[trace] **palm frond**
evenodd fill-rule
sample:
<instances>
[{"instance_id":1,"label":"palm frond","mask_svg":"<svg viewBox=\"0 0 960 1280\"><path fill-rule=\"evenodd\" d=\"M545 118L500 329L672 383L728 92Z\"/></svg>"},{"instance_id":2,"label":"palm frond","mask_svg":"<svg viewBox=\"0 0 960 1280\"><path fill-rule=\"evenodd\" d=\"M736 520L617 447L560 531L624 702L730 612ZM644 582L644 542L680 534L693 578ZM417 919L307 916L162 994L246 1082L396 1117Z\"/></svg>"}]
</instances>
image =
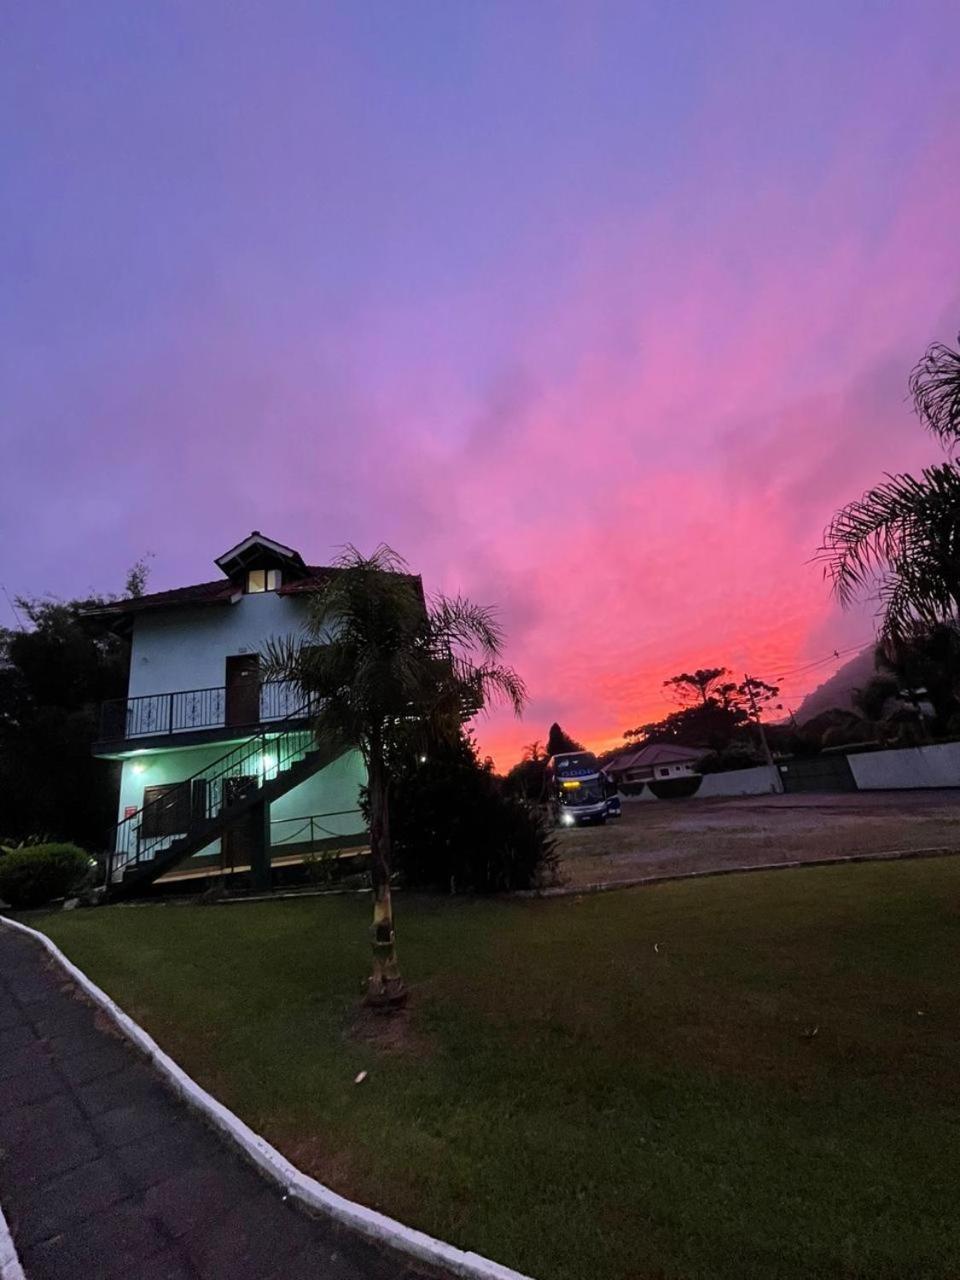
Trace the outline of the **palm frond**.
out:
<instances>
[{"instance_id":1,"label":"palm frond","mask_svg":"<svg viewBox=\"0 0 960 1280\"><path fill-rule=\"evenodd\" d=\"M916 413L924 424L945 444L957 442L960 438L960 349L955 350L943 343L935 342L929 346L925 354L911 372L909 386ZM960 334L958 334L958 348L960 348Z\"/></svg>"},{"instance_id":2,"label":"palm frond","mask_svg":"<svg viewBox=\"0 0 960 1280\"><path fill-rule=\"evenodd\" d=\"M925 595L942 598L955 594L960 581L960 468L951 462L924 469L919 478L908 474L888 475L883 482L837 512L827 528L816 558L823 563L825 574L842 605L848 606L870 586L889 591L888 576L898 577Z\"/></svg>"},{"instance_id":3,"label":"palm frond","mask_svg":"<svg viewBox=\"0 0 960 1280\"><path fill-rule=\"evenodd\" d=\"M493 608L476 604L459 595L455 597L435 596L431 599L429 608L430 628L435 642L440 649L459 647L491 657L499 655L502 650L504 635L502 627Z\"/></svg>"},{"instance_id":4,"label":"palm frond","mask_svg":"<svg viewBox=\"0 0 960 1280\"><path fill-rule=\"evenodd\" d=\"M527 700L526 685L518 673L508 666L487 663L476 669L475 678L483 696L483 708L499 702L508 704L519 719Z\"/></svg>"}]
</instances>

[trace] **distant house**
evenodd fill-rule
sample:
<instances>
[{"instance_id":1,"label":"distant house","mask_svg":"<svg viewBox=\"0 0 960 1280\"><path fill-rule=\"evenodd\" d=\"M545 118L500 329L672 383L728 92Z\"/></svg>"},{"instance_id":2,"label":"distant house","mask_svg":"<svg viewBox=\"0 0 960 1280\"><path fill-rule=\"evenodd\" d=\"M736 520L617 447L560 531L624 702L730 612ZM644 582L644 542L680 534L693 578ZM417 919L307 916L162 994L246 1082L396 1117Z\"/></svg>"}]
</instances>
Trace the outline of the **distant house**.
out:
<instances>
[{"instance_id":1,"label":"distant house","mask_svg":"<svg viewBox=\"0 0 960 1280\"><path fill-rule=\"evenodd\" d=\"M666 743L656 743L623 752L604 765L605 770L619 785L651 782L679 778L699 776L701 762L713 752L704 748L692 748Z\"/></svg>"},{"instance_id":2,"label":"distant house","mask_svg":"<svg viewBox=\"0 0 960 1280\"><path fill-rule=\"evenodd\" d=\"M317 743L310 728L310 709L301 690L290 683L266 680L262 674L260 652L271 637L296 634L304 623L310 598L337 569L305 563L299 552L254 532L215 560L221 576L216 580L117 601L91 615L131 639L128 697L103 706L96 756L121 763L118 825L110 843L108 878L114 894L144 886L162 875L249 872L254 883L270 885L271 863L282 857L299 862L303 854L332 842L364 844L366 837L358 798L366 775L360 753L339 743Z\"/></svg>"}]
</instances>

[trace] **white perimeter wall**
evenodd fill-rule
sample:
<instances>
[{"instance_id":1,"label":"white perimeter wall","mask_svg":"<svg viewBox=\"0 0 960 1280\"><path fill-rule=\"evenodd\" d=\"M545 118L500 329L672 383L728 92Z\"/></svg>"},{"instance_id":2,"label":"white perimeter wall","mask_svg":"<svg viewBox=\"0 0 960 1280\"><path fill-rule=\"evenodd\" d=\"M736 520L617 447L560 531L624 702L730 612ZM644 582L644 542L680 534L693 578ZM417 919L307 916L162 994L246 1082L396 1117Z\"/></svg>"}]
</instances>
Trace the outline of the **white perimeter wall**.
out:
<instances>
[{"instance_id":1,"label":"white perimeter wall","mask_svg":"<svg viewBox=\"0 0 960 1280\"><path fill-rule=\"evenodd\" d=\"M847 758L858 788L862 790L960 787L960 743L941 744L858 754L849 754Z\"/></svg>"},{"instance_id":2,"label":"white perimeter wall","mask_svg":"<svg viewBox=\"0 0 960 1280\"><path fill-rule=\"evenodd\" d=\"M676 797L677 800L689 800L766 794L780 791L777 770L768 766L759 766L751 768L704 775L697 791L689 797ZM621 802L649 801L658 799L646 785L640 796L620 795Z\"/></svg>"},{"instance_id":3,"label":"white perimeter wall","mask_svg":"<svg viewBox=\"0 0 960 1280\"><path fill-rule=\"evenodd\" d=\"M780 788L777 770L767 765L744 769L704 775L700 786L694 798L702 798L755 795L778 792Z\"/></svg>"}]
</instances>

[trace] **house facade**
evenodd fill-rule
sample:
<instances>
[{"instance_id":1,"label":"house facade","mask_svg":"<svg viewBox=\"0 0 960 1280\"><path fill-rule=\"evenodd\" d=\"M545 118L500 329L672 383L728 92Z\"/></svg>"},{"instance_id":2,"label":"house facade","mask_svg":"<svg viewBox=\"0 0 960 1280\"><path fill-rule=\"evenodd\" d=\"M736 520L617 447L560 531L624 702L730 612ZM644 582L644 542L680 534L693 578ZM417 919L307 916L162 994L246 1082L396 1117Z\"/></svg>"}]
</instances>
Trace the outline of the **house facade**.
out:
<instances>
[{"instance_id":1,"label":"house facade","mask_svg":"<svg viewBox=\"0 0 960 1280\"><path fill-rule=\"evenodd\" d=\"M620 785L627 785L667 781L673 779L698 777L700 763L712 752L703 748L691 748L669 743L654 743L620 753L605 765L605 771Z\"/></svg>"},{"instance_id":2,"label":"house facade","mask_svg":"<svg viewBox=\"0 0 960 1280\"><path fill-rule=\"evenodd\" d=\"M103 707L95 755L122 762L117 826L111 849L110 882L117 885L208 868L229 872L252 869L258 882L268 882L271 862L343 842L365 843L364 822L358 807L358 793L366 778L358 751L314 741L303 693L291 683L265 680L260 655L269 639L301 632L310 599L336 569L307 564L297 551L255 532L215 560L221 576L212 581L115 602L96 614L130 636L130 669L127 697Z\"/></svg>"}]
</instances>

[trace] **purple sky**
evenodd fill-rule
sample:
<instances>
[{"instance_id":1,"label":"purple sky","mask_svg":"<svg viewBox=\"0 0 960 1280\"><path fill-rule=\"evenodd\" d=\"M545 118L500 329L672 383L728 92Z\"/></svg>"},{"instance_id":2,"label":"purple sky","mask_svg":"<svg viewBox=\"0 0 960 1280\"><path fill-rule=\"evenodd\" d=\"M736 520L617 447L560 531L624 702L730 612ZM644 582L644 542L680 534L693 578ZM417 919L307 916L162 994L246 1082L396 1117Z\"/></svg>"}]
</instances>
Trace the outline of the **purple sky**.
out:
<instances>
[{"instance_id":1,"label":"purple sky","mask_svg":"<svg viewBox=\"0 0 960 1280\"><path fill-rule=\"evenodd\" d=\"M387 3L45 3L8 6L0 55L0 394L5 448L0 483L0 580L10 593L118 590L129 563L150 550L155 589L213 577L212 559L255 527L321 561L340 544L390 542L435 586L499 604L533 701L523 726L499 716L481 724L481 741L505 765L555 718L598 746L663 708L662 679L691 664L726 664L771 678L871 634L870 610L841 618L809 560L831 510L885 472L937 458L903 400L908 369L932 338L952 339L960 325L960 5L945 2L741 4ZM794 702L830 668L783 681Z\"/></svg>"}]
</instances>

